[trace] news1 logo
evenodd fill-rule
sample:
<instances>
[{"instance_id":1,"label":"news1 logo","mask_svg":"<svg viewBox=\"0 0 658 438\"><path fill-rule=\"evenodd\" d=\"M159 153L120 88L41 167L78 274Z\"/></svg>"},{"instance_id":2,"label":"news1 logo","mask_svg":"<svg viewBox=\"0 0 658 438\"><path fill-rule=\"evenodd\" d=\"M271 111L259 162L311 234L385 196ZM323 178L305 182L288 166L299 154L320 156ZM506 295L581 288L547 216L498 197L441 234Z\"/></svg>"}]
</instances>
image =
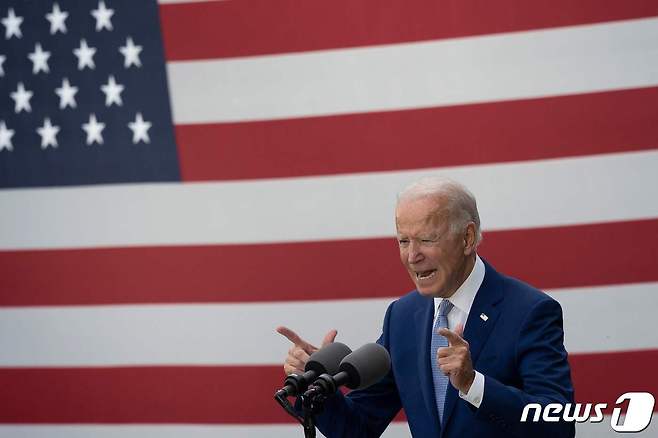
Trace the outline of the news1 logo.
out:
<instances>
[{"instance_id":1,"label":"news1 logo","mask_svg":"<svg viewBox=\"0 0 658 438\"><path fill-rule=\"evenodd\" d=\"M535 422L542 420L546 422L555 422L562 421L579 423L587 421L597 423L604 421L603 409L607 408L607 403L565 404L553 403L543 406L537 403L531 403L524 407L520 421L524 422L528 421ZM620 396L615 403L615 407L628 401L628 406L624 417L622 419L622 408L614 407L610 422L612 429L618 432L640 432L648 426L652 417L655 400L653 394L646 392L628 392ZM531 411L534 415L528 420Z\"/></svg>"}]
</instances>

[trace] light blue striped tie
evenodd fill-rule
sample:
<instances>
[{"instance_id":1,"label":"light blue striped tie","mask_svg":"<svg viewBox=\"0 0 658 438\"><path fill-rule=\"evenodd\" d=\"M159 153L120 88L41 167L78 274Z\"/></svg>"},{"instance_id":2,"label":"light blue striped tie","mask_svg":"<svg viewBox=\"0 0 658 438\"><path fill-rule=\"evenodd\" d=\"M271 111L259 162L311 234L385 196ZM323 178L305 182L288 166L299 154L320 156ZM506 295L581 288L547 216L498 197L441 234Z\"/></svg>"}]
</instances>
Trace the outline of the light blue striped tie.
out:
<instances>
[{"instance_id":1,"label":"light blue striped tie","mask_svg":"<svg viewBox=\"0 0 658 438\"><path fill-rule=\"evenodd\" d=\"M447 315L453 309L453 304L446 299L442 299L438 311L439 315L436 319L431 340L431 364L435 394L436 403L440 421L443 422L443 413L447 389L449 382L449 377L442 372L437 362L437 350L442 347L447 347L448 343L447 339L436 332L441 328L448 328L448 322Z\"/></svg>"}]
</instances>

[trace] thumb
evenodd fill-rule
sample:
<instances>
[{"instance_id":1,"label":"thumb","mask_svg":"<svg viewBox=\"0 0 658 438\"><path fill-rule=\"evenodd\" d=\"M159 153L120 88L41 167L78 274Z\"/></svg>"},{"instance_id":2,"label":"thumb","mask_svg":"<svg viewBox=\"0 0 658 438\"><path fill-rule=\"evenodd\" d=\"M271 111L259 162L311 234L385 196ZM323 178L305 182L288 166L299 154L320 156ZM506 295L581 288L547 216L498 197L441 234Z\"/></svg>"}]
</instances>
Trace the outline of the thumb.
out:
<instances>
[{"instance_id":1,"label":"thumb","mask_svg":"<svg viewBox=\"0 0 658 438\"><path fill-rule=\"evenodd\" d=\"M463 338L464 325L460 323L460 324L457 325L454 331L459 337Z\"/></svg>"},{"instance_id":2,"label":"thumb","mask_svg":"<svg viewBox=\"0 0 658 438\"><path fill-rule=\"evenodd\" d=\"M321 344L321 348L331 343L333 343L337 335L337 330L333 329L332 329L325 335L323 339Z\"/></svg>"}]
</instances>

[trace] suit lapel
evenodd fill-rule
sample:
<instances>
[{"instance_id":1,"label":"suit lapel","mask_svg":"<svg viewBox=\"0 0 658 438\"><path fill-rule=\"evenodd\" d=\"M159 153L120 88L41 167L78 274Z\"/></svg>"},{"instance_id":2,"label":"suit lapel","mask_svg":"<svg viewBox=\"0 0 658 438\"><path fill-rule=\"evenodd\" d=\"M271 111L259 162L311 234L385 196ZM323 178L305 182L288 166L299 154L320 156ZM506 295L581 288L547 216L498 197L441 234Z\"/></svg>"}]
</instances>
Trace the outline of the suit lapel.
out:
<instances>
[{"instance_id":1,"label":"suit lapel","mask_svg":"<svg viewBox=\"0 0 658 438\"><path fill-rule=\"evenodd\" d=\"M419 352L418 359L418 374L422 393L425 404L435 430L440 430L439 421L434 392L434 387L430 362L431 337L433 325L434 307L433 299L430 298L425 305L416 310L414 317L416 328L416 338L418 341L418 348Z\"/></svg>"},{"instance_id":2,"label":"suit lapel","mask_svg":"<svg viewBox=\"0 0 658 438\"><path fill-rule=\"evenodd\" d=\"M483 347L486 343L499 316L499 312L495 307L503 297L502 289L500 288L499 275L487 262L483 260L485 265L485 276L483 282L478 291L471 307L465 328L464 337L469 344L472 363L475 364ZM444 411L444 425L447 425L455 405L458 398L458 390L451 385L448 386ZM444 430L442 427L442 434Z\"/></svg>"}]
</instances>

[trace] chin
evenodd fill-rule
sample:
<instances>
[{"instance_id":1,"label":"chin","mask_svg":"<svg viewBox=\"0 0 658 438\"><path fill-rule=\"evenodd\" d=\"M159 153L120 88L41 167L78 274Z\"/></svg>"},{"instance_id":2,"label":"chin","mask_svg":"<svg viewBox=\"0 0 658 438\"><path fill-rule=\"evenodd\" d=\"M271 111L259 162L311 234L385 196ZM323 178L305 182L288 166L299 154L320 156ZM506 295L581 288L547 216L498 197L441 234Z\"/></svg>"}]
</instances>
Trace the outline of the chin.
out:
<instances>
[{"instance_id":1,"label":"chin","mask_svg":"<svg viewBox=\"0 0 658 438\"><path fill-rule=\"evenodd\" d=\"M417 284L416 285L416 289L421 295L425 296L436 297L441 296L437 294L436 288L430 286L426 286L422 287Z\"/></svg>"}]
</instances>

